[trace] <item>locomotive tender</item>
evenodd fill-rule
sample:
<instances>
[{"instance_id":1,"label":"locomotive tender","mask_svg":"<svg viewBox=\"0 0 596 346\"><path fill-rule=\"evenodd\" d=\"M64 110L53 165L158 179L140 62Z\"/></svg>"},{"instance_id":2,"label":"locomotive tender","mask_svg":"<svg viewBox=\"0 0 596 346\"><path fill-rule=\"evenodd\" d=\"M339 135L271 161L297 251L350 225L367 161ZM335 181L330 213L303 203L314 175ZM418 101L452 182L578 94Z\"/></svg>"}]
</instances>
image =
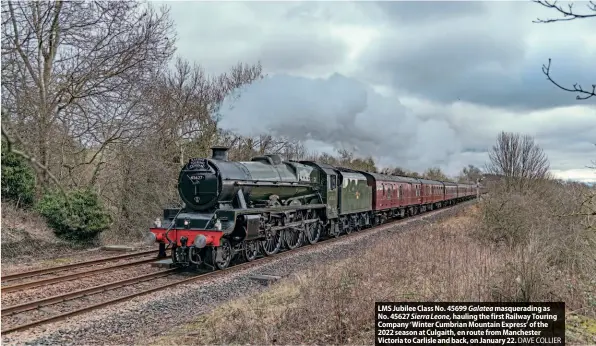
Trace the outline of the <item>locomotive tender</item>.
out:
<instances>
[{"instance_id":1,"label":"locomotive tender","mask_svg":"<svg viewBox=\"0 0 596 346\"><path fill-rule=\"evenodd\" d=\"M282 161L279 155L267 155L255 157L245 162L228 161L226 147L212 147L212 158L193 158L181 169L178 180L178 192L184 204L182 208L164 209L163 220L149 230L160 247L160 257L165 257L166 245L171 246L172 263L179 267L197 266L225 269L237 258L252 262L260 253L266 256L274 255L283 248L294 249L307 243L313 244L323 237L335 237L381 224L393 218L410 216L477 197L477 184L463 184L389 175L353 170L310 161Z\"/></svg>"}]
</instances>

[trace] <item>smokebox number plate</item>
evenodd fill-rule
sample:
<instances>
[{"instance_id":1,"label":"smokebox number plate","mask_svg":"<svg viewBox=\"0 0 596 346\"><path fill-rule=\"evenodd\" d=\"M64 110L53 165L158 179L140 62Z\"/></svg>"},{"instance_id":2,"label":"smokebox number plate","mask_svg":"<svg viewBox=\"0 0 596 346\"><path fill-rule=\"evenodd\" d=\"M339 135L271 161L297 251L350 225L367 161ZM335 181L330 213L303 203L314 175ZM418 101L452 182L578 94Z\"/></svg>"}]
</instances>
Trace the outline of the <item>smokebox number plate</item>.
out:
<instances>
[{"instance_id":1,"label":"smokebox number plate","mask_svg":"<svg viewBox=\"0 0 596 346\"><path fill-rule=\"evenodd\" d=\"M205 180L205 176L203 175L196 175L190 174L186 176L188 177L188 178L191 182L191 183L195 184L195 185L200 183L201 181Z\"/></svg>"}]
</instances>

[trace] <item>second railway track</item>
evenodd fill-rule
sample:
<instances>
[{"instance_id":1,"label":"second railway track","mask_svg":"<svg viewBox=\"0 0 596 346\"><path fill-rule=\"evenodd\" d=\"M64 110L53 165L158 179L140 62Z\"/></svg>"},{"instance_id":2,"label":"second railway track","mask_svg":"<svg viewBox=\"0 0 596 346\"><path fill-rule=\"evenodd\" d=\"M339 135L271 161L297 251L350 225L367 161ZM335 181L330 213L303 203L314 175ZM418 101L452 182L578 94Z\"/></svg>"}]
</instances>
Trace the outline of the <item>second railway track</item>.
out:
<instances>
[{"instance_id":1,"label":"second railway track","mask_svg":"<svg viewBox=\"0 0 596 346\"><path fill-rule=\"evenodd\" d=\"M156 260L156 258L151 258L120 264L99 268L97 268L81 272L57 276L44 279L26 282L17 284L2 286L1 290L4 293L8 293L42 286L67 281L69 281L101 273L138 265L152 262Z\"/></svg>"},{"instance_id":2,"label":"second railway track","mask_svg":"<svg viewBox=\"0 0 596 346\"><path fill-rule=\"evenodd\" d=\"M6 283L22 279L59 273L66 270L70 270L103 264L111 262L133 258L147 256L153 254L157 256L158 250L147 250L149 251L138 252L122 255L103 258L87 261L52 267L39 269L11 274L1 276L1 281L3 285Z\"/></svg>"}]
</instances>

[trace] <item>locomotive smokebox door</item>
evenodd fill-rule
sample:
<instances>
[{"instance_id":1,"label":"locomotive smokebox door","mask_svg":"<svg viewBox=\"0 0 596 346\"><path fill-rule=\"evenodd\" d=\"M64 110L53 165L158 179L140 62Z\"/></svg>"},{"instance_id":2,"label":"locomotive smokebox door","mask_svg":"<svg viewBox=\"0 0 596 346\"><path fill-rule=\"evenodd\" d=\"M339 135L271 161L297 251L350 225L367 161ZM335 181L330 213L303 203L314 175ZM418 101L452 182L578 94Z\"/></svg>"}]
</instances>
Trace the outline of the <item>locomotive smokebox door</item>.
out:
<instances>
[{"instance_id":1,"label":"locomotive smokebox door","mask_svg":"<svg viewBox=\"0 0 596 346\"><path fill-rule=\"evenodd\" d=\"M216 166L210 163L208 159L200 158L192 158L180 172L178 188L180 196L185 203L193 210L204 210L209 208L216 204L219 196L219 173Z\"/></svg>"}]
</instances>

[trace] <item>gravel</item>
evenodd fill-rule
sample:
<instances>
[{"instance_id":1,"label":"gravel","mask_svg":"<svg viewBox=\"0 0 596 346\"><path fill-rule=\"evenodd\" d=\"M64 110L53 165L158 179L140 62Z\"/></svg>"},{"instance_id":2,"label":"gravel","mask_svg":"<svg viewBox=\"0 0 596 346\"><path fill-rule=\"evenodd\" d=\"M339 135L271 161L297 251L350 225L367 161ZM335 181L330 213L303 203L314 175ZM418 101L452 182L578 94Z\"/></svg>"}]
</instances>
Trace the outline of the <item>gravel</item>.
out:
<instances>
[{"instance_id":1,"label":"gravel","mask_svg":"<svg viewBox=\"0 0 596 346\"><path fill-rule=\"evenodd\" d=\"M35 328L2 336L2 344L37 345L101 345L144 344L144 341L165 333L175 326L191 322L199 315L209 312L216 306L227 301L266 290L267 286L249 278L250 275L259 274L276 275L284 277L313 267L318 263L342 260L362 250L367 238L374 236L382 236L384 232L404 231L414 226L451 216L463 207L475 202L471 201L451 208L428 213L420 218L404 220L395 224L385 226L348 237L325 246L304 247L280 256L277 260L241 270L232 272L228 275L205 282L184 284L167 291L160 291L144 296L134 298L129 301Z\"/></svg>"}]
</instances>

